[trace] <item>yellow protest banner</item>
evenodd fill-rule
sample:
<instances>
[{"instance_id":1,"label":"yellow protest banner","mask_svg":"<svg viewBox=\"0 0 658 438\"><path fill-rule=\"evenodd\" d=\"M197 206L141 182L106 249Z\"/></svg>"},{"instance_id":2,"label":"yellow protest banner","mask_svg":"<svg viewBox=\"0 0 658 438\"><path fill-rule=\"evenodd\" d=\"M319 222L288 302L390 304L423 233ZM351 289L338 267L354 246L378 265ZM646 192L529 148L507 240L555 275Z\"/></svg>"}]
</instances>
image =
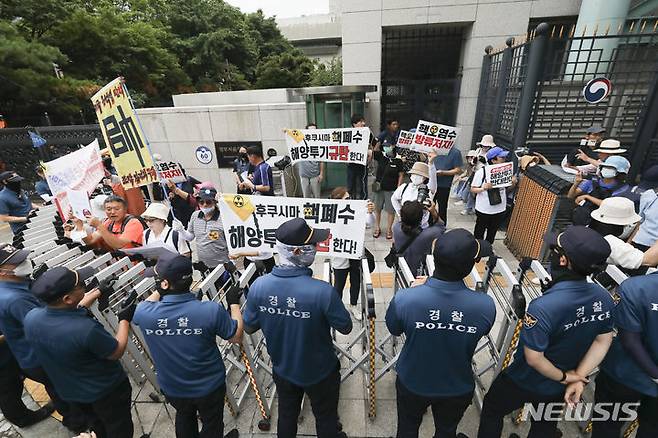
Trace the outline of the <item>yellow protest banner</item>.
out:
<instances>
[{"instance_id":1,"label":"yellow protest banner","mask_svg":"<svg viewBox=\"0 0 658 438\"><path fill-rule=\"evenodd\" d=\"M154 168L154 163L148 148L146 139L137 120L137 117L132 107L127 89L122 78L117 78L105 86L91 98L105 142L112 155L114 165L123 185L126 189L145 185L158 180L157 172Z\"/></svg>"}]
</instances>

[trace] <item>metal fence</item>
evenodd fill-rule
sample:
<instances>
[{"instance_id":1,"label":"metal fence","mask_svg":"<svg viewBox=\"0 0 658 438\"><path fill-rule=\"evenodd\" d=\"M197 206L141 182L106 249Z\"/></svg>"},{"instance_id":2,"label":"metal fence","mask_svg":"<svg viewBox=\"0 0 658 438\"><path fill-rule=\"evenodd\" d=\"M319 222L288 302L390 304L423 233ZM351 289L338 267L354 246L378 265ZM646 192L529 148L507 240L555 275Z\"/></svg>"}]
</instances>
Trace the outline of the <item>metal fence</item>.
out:
<instances>
[{"instance_id":1,"label":"metal fence","mask_svg":"<svg viewBox=\"0 0 658 438\"><path fill-rule=\"evenodd\" d=\"M658 19L636 19L614 28L584 29L577 34L574 27L540 25L525 37L508 39L505 48L497 50L489 47L484 58L474 132L474 139L491 132L498 143L509 148L528 146L546 155L551 160L559 161L566 152L576 146L588 125L599 124L606 128L608 137L619 139L629 150L628 155L636 172L658 161L656 121L658 114ZM612 84L612 90L606 99L596 104L588 104L583 97L583 89L587 82L596 77L606 77Z\"/></svg>"}]
</instances>

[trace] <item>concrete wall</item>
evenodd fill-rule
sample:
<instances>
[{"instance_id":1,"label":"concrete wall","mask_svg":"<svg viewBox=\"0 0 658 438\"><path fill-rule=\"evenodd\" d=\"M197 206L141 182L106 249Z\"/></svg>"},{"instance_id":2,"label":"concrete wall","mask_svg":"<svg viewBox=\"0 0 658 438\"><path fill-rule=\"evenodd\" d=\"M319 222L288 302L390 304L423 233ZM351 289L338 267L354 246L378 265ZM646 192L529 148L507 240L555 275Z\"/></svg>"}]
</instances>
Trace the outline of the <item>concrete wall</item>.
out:
<instances>
[{"instance_id":1,"label":"concrete wall","mask_svg":"<svg viewBox=\"0 0 658 438\"><path fill-rule=\"evenodd\" d=\"M534 18L578 15L582 0L366 0L358 1L342 0L342 37L343 85L381 84L382 28L393 26L420 25L443 23L466 23L462 55L463 74L458 105L457 125L463 129L459 147L463 150L470 149L484 49L487 45L502 46L507 37L525 34L530 19ZM381 91L367 94L370 101L366 115L372 128L379 128L381 108Z\"/></svg>"},{"instance_id":2,"label":"concrete wall","mask_svg":"<svg viewBox=\"0 0 658 438\"><path fill-rule=\"evenodd\" d=\"M283 88L275 89L246 90L236 91L195 93L175 95L171 96L175 107L222 105L270 104L295 102L299 102L303 101L303 97L293 94L291 89Z\"/></svg>"},{"instance_id":3,"label":"concrete wall","mask_svg":"<svg viewBox=\"0 0 658 438\"><path fill-rule=\"evenodd\" d=\"M265 152L270 148L275 148L280 155L288 154L282 129L303 126L306 122L305 103L280 103L276 104L206 106L138 109L141 124L150 143L152 152L161 154L163 159L177 161L183 165L189 174L202 181L211 180L220 191L234 191L235 186L230 169L219 169L214 145L215 141L261 141ZM213 152L213 161L207 165L199 162L196 158L195 152L198 146L206 145Z\"/></svg>"}]
</instances>

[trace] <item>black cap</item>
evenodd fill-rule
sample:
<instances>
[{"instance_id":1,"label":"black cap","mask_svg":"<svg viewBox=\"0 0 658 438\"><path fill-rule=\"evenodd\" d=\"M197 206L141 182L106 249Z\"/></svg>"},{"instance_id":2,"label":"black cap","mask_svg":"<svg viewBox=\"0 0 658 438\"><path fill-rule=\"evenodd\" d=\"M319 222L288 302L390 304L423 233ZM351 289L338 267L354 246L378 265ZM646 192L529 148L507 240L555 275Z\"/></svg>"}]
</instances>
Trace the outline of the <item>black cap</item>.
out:
<instances>
[{"instance_id":1,"label":"black cap","mask_svg":"<svg viewBox=\"0 0 658 438\"><path fill-rule=\"evenodd\" d=\"M592 273L596 268L605 264L611 252L610 246L601 234L590 228L583 226L575 226L571 225L564 232L558 233L547 233L544 237L545 242L550 246L562 248L564 252L574 266Z\"/></svg>"},{"instance_id":2,"label":"black cap","mask_svg":"<svg viewBox=\"0 0 658 438\"><path fill-rule=\"evenodd\" d=\"M48 270L37 278L32 285L31 290L36 297L46 302L51 302L65 295L73 290L77 285L84 285L86 280L93 276L95 270L91 267L82 268L74 271L62 266L58 266Z\"/></svg>"},{"instance_id":3,"label":"black cap","mask_svg":"<svg viewBox=\"0 0 658 438\"><path fill-rule=\"evenodd\" d=\"M606 132L606 129L603 127L599 125L594 125L587 128L586 133L589 134L598 134Z\"/></svg>"},{"instance_id":4,"label":"black cap","mask_svg":"<svg viewBox=\"0 0 658 438\"><path fill-rule=\"evenodd\" d=\"M330 229L318 229L310 227L304 219L300 218L295 218L283 223L276 231L276 239L283 244L294 246L313 245L328 239L330 235Z\"/></svg>"},{"instance_id":5,"label":"black cap","mask_svg":"<svg viewBox=\"0 0 658 438\"><path fill-rule=\"evenodd\" d=\"M202 188L199 192L197 196L198 199L205 200L216 200L217 191L213 188Z\"/></svg>"},{"instance_id":6,"label":"black cap","mask_svg":"<svg viewBox=\"0 0 658 438\"><path fill-rule=\"evenodd\" d=\"M447 231L436 240L433 250L433 256L436 264L453 266L458 267L471 265L474 261L479 261L481 258L493 255L493 250L491 245L487 240L476 239L472 233L464 229L458 228Z\"/></svg>"},{"instance_id":7,"label":"black cap","mask_svg":"<svg viewBox=\"0 0 658 438\"><path fill-rule=\"evenodd\" d=\"M13 265L17 265L23 262L27 258L30 253L30 250L24 249L19 249L14 246L10 244L5 244L0 247L0 265L9 264Z\"/></svg>"},{"instance_id":8,"label":"black cap","mask_svg":"<svg viewBox=\"0 0 658 438\"><path fill-rule=\"evenodd\" d=\"M10 182L19 182L24 180L24 178L19 175L14 171L6 171L1 173L0 174L0 181L5 182L3 183Z\"/></svg>"},{"instance_id":9,"label":"black cap","mask_svg":"<svg viewBox=\"0 0 658 438\"><path fill-rule=\"evenodd\" d=\"M642 189L652 189L658 187L658 165L653 165L647 169L642 173L640 183L637 185Z\"/></svg>"},{"instance_id":10,"label":"black cap","mask_svg":"<svg viewBox=\"0 0 658 438\"><path fill-rule=\"evenodd\" d=\"M178 280L186 276L192 275L193 268L191 259L181 255L174 255L176 256L164 257L160 257L154 267L146 269L145 276L156 276L161 279L174 280Z\"/></svg>"}]
</instances>

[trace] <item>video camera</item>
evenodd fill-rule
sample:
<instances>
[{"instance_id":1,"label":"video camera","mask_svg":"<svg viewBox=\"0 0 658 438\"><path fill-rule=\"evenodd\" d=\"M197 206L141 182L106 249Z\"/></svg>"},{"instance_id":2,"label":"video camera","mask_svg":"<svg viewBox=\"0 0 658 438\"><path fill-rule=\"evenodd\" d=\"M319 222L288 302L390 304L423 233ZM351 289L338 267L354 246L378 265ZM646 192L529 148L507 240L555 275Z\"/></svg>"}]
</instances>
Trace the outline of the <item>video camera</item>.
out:
<instances>
[{"instance_id":1,"label":"video camera","mask_svg":"<svg viewBox=\"0 0 658 438\"><path fill-rule=\"evenodd\" d=\"M426 184L422 184L418 186L418 190L417 201L427 208L430 207L432 202L430 198L430 193L428 188Z\"/></svg>"},{"instance_id":2,"label":"video camera","mask_svg":"<svg viewBox=\"0 0 658 438\"><path fill-rule=\"evenodd\" d=\"M291 165L291 160L289 156L284 156L283 158L278 161L274 163L274 166L281 171L284 171L287 167Z\"/></svg>"}]
</instances>

